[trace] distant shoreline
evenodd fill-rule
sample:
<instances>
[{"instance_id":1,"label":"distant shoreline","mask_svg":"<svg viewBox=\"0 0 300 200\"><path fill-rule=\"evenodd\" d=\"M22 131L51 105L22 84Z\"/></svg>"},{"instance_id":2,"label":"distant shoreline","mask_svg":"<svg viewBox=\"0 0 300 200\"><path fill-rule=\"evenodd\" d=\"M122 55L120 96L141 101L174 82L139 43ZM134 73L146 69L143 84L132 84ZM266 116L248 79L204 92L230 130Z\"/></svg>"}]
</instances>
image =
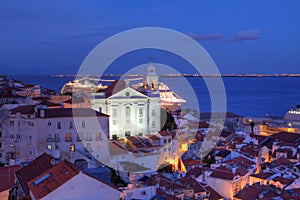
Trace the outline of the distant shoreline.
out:
<instances>
[{"instance_id":1,"label":"distant shoreline","mask_svg":"<svg viewBox=\"0 0 300 200\"><path fill-rule=\"evenodd\" d=\"M300 77L300 74L221 74L223 75L217 74L210 74L206 75L196 74L166 74L162 75L158 75L161 77L232 77L243 78L252 77L256 78L267 77ZM58 75L50 75L48 76L57 77L75 77L78 75L65 74L67 75L60 74ZM102 77L121 77L124 75L120 74L103 74ZM126 74L125 77L143 77L143 75L139 74ZM98 75L79 75L77 76L84 77L95 77Z\"/></svg>"}]
</instances>

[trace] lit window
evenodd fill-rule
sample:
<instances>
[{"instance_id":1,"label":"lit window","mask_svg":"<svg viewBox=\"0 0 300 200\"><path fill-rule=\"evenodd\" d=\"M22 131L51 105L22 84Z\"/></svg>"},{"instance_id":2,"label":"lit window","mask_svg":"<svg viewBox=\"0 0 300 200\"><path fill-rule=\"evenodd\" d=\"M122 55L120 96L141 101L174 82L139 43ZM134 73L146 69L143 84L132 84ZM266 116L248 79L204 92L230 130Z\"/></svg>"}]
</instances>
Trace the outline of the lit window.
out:
<instances>
[{"instance_id":1,"label":"lit window","mask_svg":"<svg viewBox=\"0 0 300 200\"><path fill-rule=\"evenodd\" d=\"M66 133L65 140L71 140L71 133Z\"/></svg>"},{"instance_id":2,"label":"lit window","mask_svg":"<svg viewBox=\"0 0 300 200\"><path fill-rule=\"evenodd\" d=\"M50 144L48 144L47 147L48 150L51 150L52 149L52 145Z\"/></svg>"},{"instance_id":3,"label":"lit window","mask_svg":"<svg viewBox=\"0 0 300 200\"><path fill-rule=\"evenodd\" d=\"M71 144L70 147L70 152L74 152L75 150L75 144Z\"/></svg>"},{"instance_id":4,"label":"lit window","mask_svg":"<svg viewBox=\"0 0 300 200\"><path fill-rule=\"evenodd\" d=\"M97 133L96 135L96 139L101 139L101 133Z\"/></svg>"}]
</instances>

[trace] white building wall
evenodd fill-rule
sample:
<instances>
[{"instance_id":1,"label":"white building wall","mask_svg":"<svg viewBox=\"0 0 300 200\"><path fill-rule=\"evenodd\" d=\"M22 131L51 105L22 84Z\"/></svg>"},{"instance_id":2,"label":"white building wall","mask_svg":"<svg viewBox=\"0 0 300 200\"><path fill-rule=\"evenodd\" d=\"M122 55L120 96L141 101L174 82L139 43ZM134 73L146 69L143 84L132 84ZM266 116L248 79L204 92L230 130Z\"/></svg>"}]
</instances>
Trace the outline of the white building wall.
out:
<instances>
[{"instance_id":1,"label":"white building wall","mask_svg":"<svg viewBox=\"0 0 300 200\"><path fill-rule=\"evenodd\" d=\"M77 123L81 125L84 120L85 128L75 126L73 117L40 118L26 118L27 116L16 115L18 116L8 118L3 124L3 155L0 161L5 162L5 152L17 152L15 157L19 158L19 162L28 161L32 160L44 152L54 155L57 146L62 158L67 159L70 157L70 145L75 145L76 150L83 150L85 145L95 157L99 159L108 159L108 145L107 141L108 129L108 117L90 117L76 118ZM72 121L73 123L73 128L69 126ZM14 126L11 126L11 121L13 121ZM58 128L58 123L60 123L60 128ZM78 137L78 132L80 136L80 140ZM66 138L69 134L70 138ZM101 138L98 137L100 133Z\"/></svg>"},{"instance_id":2,"label":"white building wall","mask_svg":"<svg viewBox=\"0 0 300 200\"><path fill-rule=\"evenodd\" d=\"M100 199L119 200L120 198L121 192L99 181L84 174L80 173L74 177L60 187L43 198L41 199L44 200L49 200L66 199L79 200L83 199L96 200Z\"/></svg>"},{"instance_id":3,"label":"white building wall","mask_svg":"<svg viewBox=\"0 0 300 200\"><path fill-rule=\"evenodd\" d=\"M96 98L91 98L91 108L98 111L100 110L104 113L110 116L109 121L109 125L110 129L109 131L110 139L112 139L114 134L115 135L120 138L124 138L126 132L132 136L141 134L145 135L160 130L160 97L149 97L137 91L130 87L128 87L107 98L103 97L101 98L97 98L97 94L95 94ZM140 109L142 109L142 113L140 113Z\"/></svg>"}]
</instances>

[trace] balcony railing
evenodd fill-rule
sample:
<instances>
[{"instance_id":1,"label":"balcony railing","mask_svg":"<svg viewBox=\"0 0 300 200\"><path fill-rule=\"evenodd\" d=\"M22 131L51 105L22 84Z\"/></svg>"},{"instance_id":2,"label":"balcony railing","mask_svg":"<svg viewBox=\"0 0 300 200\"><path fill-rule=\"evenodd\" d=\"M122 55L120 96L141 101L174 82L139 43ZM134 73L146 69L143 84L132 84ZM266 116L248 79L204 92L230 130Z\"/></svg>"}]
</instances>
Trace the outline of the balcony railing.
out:
<instances>
[{"instance_id":1,"label":"balcony railing","mask_svg":"<svg viewBox=\"0 0 300 200\"><path fill-rule=\"evenodd\" d=\"M86 136L85 141L93 141L93 138L91 137L87 137Z\"/></svg>"},{"instance_id":2,"label":"balcony railing","mask_svg":"<svg viewBox=\"0 0 300 200\"><path fill-rule=\"evenodd\" d=\"M55 140L52 138L47 138L46 141L49 142L53 142Z\"/></svg>"},{"instance_id":3,"label":"balcony railing","mask_svg":"<svg viewBox=\"0 0 300 200\"><path fill-rule=\"evenodd\" d=\"M54 142L60 142L60 138L54 138Z\"/></svg>"},{"instance_id":4,"label":"balcony railing","mask_svg":"<svg viewBox=\"0 0 300 200\"><path fill-rule=\"evenodd\" d=\"M74 140L71 138L65 138L65 142L72 142Z\"/></svg>"}]
</instances>

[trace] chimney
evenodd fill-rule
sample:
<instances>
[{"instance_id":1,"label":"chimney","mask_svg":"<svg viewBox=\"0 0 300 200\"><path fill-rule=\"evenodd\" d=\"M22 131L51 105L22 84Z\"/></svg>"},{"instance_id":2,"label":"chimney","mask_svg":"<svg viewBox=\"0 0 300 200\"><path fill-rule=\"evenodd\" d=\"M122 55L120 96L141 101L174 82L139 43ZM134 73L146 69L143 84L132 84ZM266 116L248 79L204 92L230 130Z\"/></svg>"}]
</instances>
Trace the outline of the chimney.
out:
<instances>
[{"instance_id":1,"label":"chimney","mask_svg":"<svg viewBox=\"0 0 300 200\"><path fill-rule=\"evenodd\" d=\"M205 177L205 169L203 169L202 182L205 183L206 182Z\"/></svg>"},{"instance_id":2,"label":"chimney","mask_svg":"<svg viewBox=\"0 0 300 200\"><path fill-rule=\"evenodd\" d=\"M45 111L46 110L42 109L40 111L40 117L43 118L45 117Z\"/></svg>"},{"instance_id":3,"label":"chimney","mask_svg":"<svg viewBox=\"0 0 300 200\"><path fill-rule=\"evenodd\" d=\"M234 165L232 168L232 173L235 174L237 169L236 168Z\"/></svg>"}]
</instances>

